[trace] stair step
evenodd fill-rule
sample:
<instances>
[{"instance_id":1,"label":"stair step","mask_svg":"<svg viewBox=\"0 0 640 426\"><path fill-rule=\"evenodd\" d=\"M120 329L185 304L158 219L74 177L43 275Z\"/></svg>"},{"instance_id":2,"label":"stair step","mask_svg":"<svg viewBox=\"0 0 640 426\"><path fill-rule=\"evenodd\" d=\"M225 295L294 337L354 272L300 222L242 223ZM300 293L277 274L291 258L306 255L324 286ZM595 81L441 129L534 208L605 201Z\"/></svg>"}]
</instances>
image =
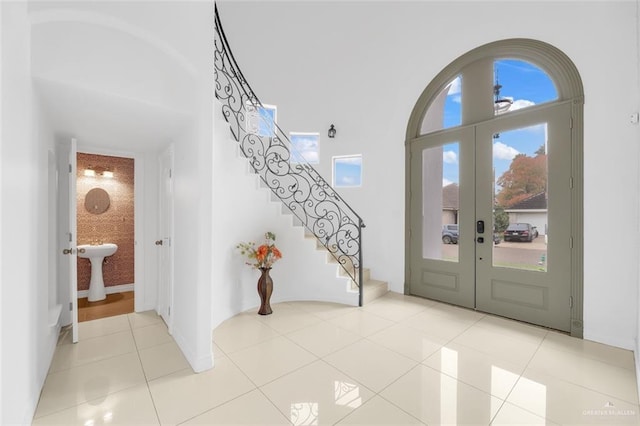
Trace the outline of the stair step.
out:
<instances>
[{"instance_id":1,"label":"stair step","mask_svg":"<svg viewBox=\"0 0 640 426\"><path fill-rule=\"evenodd\" d=\"M363 271L363 280L366 282L370 280L371 278L371 273L369 268L364 268ZM344 278L350 277L350 276L344 268L340 267L339 267L338 271L338 275L341 277L346 277ZM337 262L332 262L334 263L338 266ZM353 275L357 277L357 273Z\"/></svg>"},{"instance_id":2,"label":"stair step","mask_svg":"<svg viewBox=\"0 0 640 426\"><path fill-rule=\"evenodd\" d=\"M389 291L387 282L378 280L367 280L364 284L364 291L363 304L370 302L384 295Z\"/></svg>"}]
</instances>

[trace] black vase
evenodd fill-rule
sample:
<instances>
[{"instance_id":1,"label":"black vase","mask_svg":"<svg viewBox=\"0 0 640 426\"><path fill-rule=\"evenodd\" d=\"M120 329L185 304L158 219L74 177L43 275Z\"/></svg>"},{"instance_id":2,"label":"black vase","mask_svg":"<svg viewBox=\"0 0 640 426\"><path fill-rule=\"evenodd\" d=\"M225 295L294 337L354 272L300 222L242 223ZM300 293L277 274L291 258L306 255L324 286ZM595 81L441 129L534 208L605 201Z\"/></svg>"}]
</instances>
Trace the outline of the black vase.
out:
<instances>
[{"instance_id":1,"label":"black vase","mask_svg":"<svg viewBox=\"0 0 640 426\"><path fill-rule=\"evenodd\" d=\"M257 290L260 297L261 303L260 308L257 314L264 315L268 315L272 313L272 310L270 304L270 299L273 289L273 283L272 279L269 274L270 268L259 268L262 272L257 284Z\"/></svg>"}]
</instances>

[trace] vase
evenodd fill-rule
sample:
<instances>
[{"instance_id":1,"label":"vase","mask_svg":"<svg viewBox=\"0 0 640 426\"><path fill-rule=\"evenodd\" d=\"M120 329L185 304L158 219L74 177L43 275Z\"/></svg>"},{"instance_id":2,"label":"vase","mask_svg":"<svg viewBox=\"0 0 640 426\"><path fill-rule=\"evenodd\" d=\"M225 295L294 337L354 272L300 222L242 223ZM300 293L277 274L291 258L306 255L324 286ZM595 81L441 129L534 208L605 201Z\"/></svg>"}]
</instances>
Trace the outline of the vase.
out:
<instances>
[{"instance_id":1,"label":"vase","mask_svg":"<svg viewBox=\"0 0 640 426\"><path fill-rule=\"evenodd\" d=\"M259 268L262 272L257 284L257 290L260 297L261 303L260 308L257 314L264 315L268 315L272 313L272 310L270 304L270 299L273 289L273 283L272 279L269 274L271 268Z\"/></svg>"}]
</instances>

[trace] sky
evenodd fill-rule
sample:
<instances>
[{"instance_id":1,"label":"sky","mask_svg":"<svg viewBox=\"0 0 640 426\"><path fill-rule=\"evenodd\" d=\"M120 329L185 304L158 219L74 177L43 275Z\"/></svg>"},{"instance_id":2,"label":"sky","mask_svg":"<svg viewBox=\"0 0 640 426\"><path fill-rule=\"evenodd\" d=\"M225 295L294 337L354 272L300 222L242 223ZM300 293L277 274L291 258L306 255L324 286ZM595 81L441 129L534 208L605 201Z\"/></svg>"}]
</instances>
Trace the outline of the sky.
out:
<instances>
[{"instance_id":1,"label":"sky","mask_svg":"<svg viewBox=\"0 0 640 426\"><path fill-rule=\"evenodd\" d=\"M507 98L513 101L509 111L523 108L557 99L557 93L553 83L546 73L539 68L529 63L520 60L506 59L495 62L494 73L498 78L499 83L502 87L500 93L500 98ZM498 138L493 141L493 164L497 180L508 168L513 158L520 153L532 156L541 145L545 144L546 134L546 125L542 124L536 126L500 133ZM456 78L450 85L444 108L444 128L454 127L461 124L461 90L460 79ZM443 186L459 181L459 147L457 143L444 146L443 153Z\"/></svg>"},{"instance_id":2,"label":"sky","mask_svg":"<svg viewBox=\"0 0 640 426\"><path fill-rule=\"evenodd\" d=\"M345 187L362 186L362 156L358 155L352 156L334 157L334 166L333 187Z\"/></svg>"}]
</instances>

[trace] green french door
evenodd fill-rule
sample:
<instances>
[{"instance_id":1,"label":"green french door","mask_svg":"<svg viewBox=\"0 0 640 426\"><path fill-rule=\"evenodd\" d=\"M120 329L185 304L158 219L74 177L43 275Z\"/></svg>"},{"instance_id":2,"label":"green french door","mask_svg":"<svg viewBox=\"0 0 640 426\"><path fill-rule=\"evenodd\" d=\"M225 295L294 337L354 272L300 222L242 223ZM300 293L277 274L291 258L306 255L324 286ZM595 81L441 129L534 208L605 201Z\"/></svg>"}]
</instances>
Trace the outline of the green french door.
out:
<instances>
[{"instance_id":1,"label":"green french door","mask_svg":"<svg viewBox=\"0 0 640 426\"><path fill-rule=\"evenodd\" d=\"M495 117L480 124L453 128L418 137L410 142L409 237L408 276L409 293L416 295L565 331L570 331L572 195L571 107L569 103L559 103ZM519 229L504 242L500 228L509 223ZM444 234L457 228L458 236L450 245Z\"/></svg>"}]
</instances>

